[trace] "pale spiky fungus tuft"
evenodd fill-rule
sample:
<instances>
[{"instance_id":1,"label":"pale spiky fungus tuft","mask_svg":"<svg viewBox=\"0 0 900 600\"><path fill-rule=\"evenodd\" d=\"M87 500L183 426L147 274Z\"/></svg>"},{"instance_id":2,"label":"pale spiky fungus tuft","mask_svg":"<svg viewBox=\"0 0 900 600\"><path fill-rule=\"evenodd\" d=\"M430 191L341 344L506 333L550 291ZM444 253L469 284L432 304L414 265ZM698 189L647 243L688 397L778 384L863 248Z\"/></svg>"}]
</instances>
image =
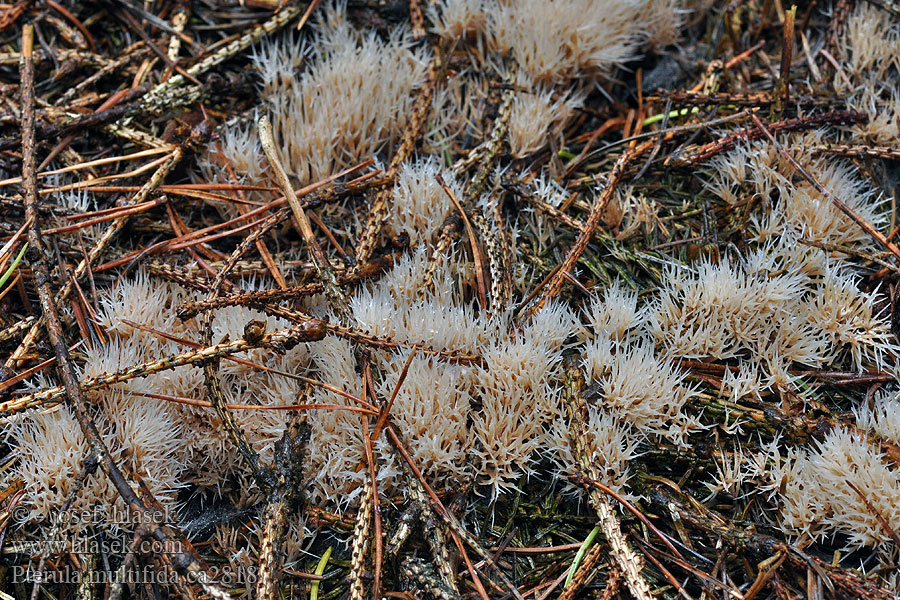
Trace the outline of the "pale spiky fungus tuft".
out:
<instances>
[{"instance_id":1,"label":"pale spiky fungus tuft","mask_svg":"<svg viewBox=\"0 0 900 600\"><path fill-rule=\"evenodd\" d=\"M762 141L738 146L735 150L717 156L707 163L711 175L705 183L706 187L723 200L733 205L740 200L760 201L766 206L770 204L770 197L777 184L783 185L788 182L779 170L781 158L773 145Z\"/></svg>"},{"instance_id":2,"label":"pale spiky fungus tuft","mask_svg":"<svg viewBox=\"0 0 900 600\"><path fill-rule=\"evenodd\" d=\"M474 351L479 341L484 338L487 325L485 321L477 316L471 306L447 304L436 298L407 303L394 303L385 291L376 289L370 292L362 292L353 298L352 306L355 317L363 330L374 335L387 337L409 343L433 344L440 347Z\"/></svg>"},{"instance_id":3,"label":"pale spiky fungus tuft","mask_svg":"<svg viewBox=\"0 0 900 600\"><path fill-rule=\"evenodd\" d=\"M520 334L493 342L482 349L484 364L477 369L477 390L483 406L474 416L473 430L478 441L475 452L482 481L488 485L495 496L502 491L513 490L522 476L532 474L536 454L544 445L547 428L562 413L559 377L564 340L575 331L576 323L573 314L563 305L551 305L543 310Z\"/></svg>"},{"instance_id":4,"label":"pale spiky fungus tuft","mask_svg":"<svg viewBox=\"0 0 900 600\"><path fill-rule=\"evenodd\" d=\"M597 406L591 406L588 410L588 416L585 420L585 445L587 452L587 458L601 476L601 482L626 497L631 495L627 487L630 476L630 464L639 454L637 449L642 437L631 427ZM573 451L571 435L565 422L561 420L554 421L549 440L556 453L554 460L559 466L562 472L571 476L577 476L580 472L579 459ZM582 488L568 484L564 487L569 491Z\"/></svg>"},{"instance_id":5,"label":"pale spiky fungus tuft","mask_svg":"<svg viewBox=\"0 0 900 600\"><path fill-rule=\"evenodd\" d=\"M717 451L719 455L715 461L715 472L712 476L712 482L703 484L708 488L710 493L703 501L707 502L720 494L724 494L733 498L740 498L742 494L742 488L745 482L745 478L751 470L744 466L745 458L739 446L735 446L730 452L721 448Z\"/></svg>"},{"instance_id":6,"label":"pale spiky fungus tuft","mask_svg":"<svg viewBox=\"0 0 900 600\"><path fill-rule=\"evenodd\" d=\"M847 71L852 81L880 81L885 79L891 69L896 69L900 56L900 26L887 12L866 4L857 5L847 21L846 32L846 44L841 45L842 57L847 62ZM836 74L835 81L836 86L845 84Z\"/></svg>"},{"instance_id":7,"label":"pale spiky fungus tuft","mask_svg":"<svg viewBox=\"0 0 900 600\"><path fill-rule=\"evenodd\" d=\"M579 0L564 2L547 2L540 0L525 0L518 2L501 2L491 14L489 29L491 41L499 53L511 52L517 63L524 71L539 81L558 82L580 75L602 74L634 57L653 25L641 16L670 12L660 22L678 23L673 3L667 1L647 3L629 0L618 2L603 0ZM661 39L671 35L670 29Z\"/></svg>"},{"instance_id":8,"label":"pale spiky fungus tuft","mask_svg":"<svg viewBox=\"0 0 900 600\"><path fill-rule=\"evenodd\" d=\"M100 323L107 330L122 336L132 336L149 341L157 338L153 335L136 328L125 322L130 321L144 326L169 330L176 320L172 314L168 303L171 292L168 286L152 280L145 270L139 270L134 277L129 278L102 296L100 300L101 311L100 316Z\"/></svg>"},{"instance_id":9,"label":"pale spiky fungus tuft","mask_svg":"<svg viewBox=\"0 0 900 600\"><path fill-rule=\"evenodd\" d=\"M759 367L749 362L744 362L737 370L727 369L723 373L720 391L726 398L733 402L738 402L743 399L747 398L761 400L761 392L765 391L765 387L761 379Z\"/></svg>"},{"instance_id":10,"label":"pale spiky fungus tuft","mask_svg":"<svg viewBox=\"0 0 900 600\"><path fill-rule=\"evenodd\" d=\"M277 43L267 41L254 48L251 57L258 76L260 80L260 92L263 97L268 97L292 85L297 81L297 77L310 53L310 46L302 40L298 40L295 35L289 33Z\"/></svg>"},{"instance_id":11,"label":"pale spiky fungus tuft","mask_svg":"<svg viewBox=\"0 0 900 600\"><path fill-rule=\"evenodd\" d=\"M283 63L271 64L289 58L288 64L299 64L307 47L289 36L271 44L277 45L255 54L254 61L262 76L264 88L272 90L266 96L266 109L271 115L273 128L285 158L285 168L301 182L318 180L341 168L370 157L397 139L404 128L413 102L412 92L424 82L428 55L422 50L413 48L410 33L403 29L393 30L387 39L359 32L345 21L340 7L317 25L317 34L307 58L308 67L298 75L286 76ZM222 148L226 159L236 165L246 164L251 171L243 172L236 169L238 175L251 174L253 165L262 163L261 152L253 136L242 129L225 137L235 139Z\"/></svg>"},{"instance_id":12,"label":"pale spiky fungus tuft","mask_svg":"<svg viewBox=\"0 0 900 600\"><path fill-rule=\"evenodd\" d=\"M457 39L482 32L487 22L489 9L485 0L439 0L428 7L429 16L434 24L433 29L439 36L450 39Z\"/></svg>"},{"instance_id":13,"label":"pale spiky fungus tuft","mask_svg":"<svg viewBox=\"0 0 900 600\"><path fill-rule=\"evenodd\" d=\"M56 512L71 498L73 514L90 515L98 508L108 515L126 515L126 508L118 493L101 471L87 475L80 493L74 494L77 479L84 476L84 464L89 448L79 424L71 410L64 406L48 411L25 414L13 421L8 432L19 448L19 457L13 472L31 490L24 502L25 511L19 514L24 522L42 521L53 523L58 517L64 530L80 535L89 535L84 528L98 523L69 520ZM185 467L181 450L181 426L176 416L164 406L149 404L115 391L105 393L100 404L110 419L94 418L99 430L117 463L130 472L139 474L159 502L174 514L174 502L181 475ZM128 529L128 519L111 519L104 524L113 533Z\"/></svg>"},{"instance_id":14,"label":"pale spiky fungus tuft","mask_svg":"<svg viewBox=\"0 0 900 600\"><path fill-rule=\"evenodd\" d=\"M756 356L762 358L768 356L768 340L773 335L787 336L800 326L796 319L791 319L790 305L798 301L803 291L804 278L794 273L772 275L746 272L740 265L702 262L692 272L674 267L666 270L666 283L652 306L649 317L649 328L653 335L672 355L687 358L713 357L719 359ZM811 337L795 348L786 337L782 342L783 350L792 352L791 358L814 366L824 361L822 343Z\"/></svg>"},{"instance_id":15,"label":"pale spiky fungus tuft","mask_svg":"<svg viewBox=\"0 0 900 600\"><path fill-rule=\"evenodd\" d=\"M438 182L438 176L442 177L457 198L462 198L464 193L461 185L453 173L440 167L436 158L430 157L415 162L402 165L398 174L393 193L393 205L388 221L394 233L407 235L413 245L430 242L434 233L441 225L445 216L453 206L451 200Z\"/></svg>"},{"instance_id":16,"label":"pale spiky fungus tuft","mask_svg":"<svg viewBox=\"0 0 900 600\"><path fill-rule=\"evenodd\" d=\"M167 405L159 402L148 402L143 398L112 390L104 394L101 404L110 422L110 430L115 433L108 443L119 451L119 463L127 472L139 474L158 500L165 505L174 505L175 490L186 467L184 459L184 432L179 413Z\"/></svg>"},{"instance_id":17,"label":"pale spiky fungus tuft","mask_svg":"<svg viewBox=\"0 0 900 600\"><path fill-rule=\"evenodd\" d=\"M42 414L24 415L10 423L6 433L16 439L18 447L29 451L23 452L15 472L31 492L26 500L23 523L46 519L63 505L83 467L82 462L88 451L88 445L72 412L65 406ZM92 494L80 494L73 505L74 510L87 510L101 498L107 498L105 478L85 482Z\"/></svg>"},{"instance_id":18,"label":"pale spiky fungus tuft","mask_svg":"<svg viewBox=\"0 0 900 600\"><path fill-rule=\"evenodd\" d=\"M308 501L321 505L332 499L340 510L358 499L363 478L367 476L365 470L357 470L358 466L365 464L365 450L359 438L359 416L343 411L316 411L308 416L311 430L307 460L304 470L305 477L311 484L307 494ZM362 389L353 382L360 381L356 369L357 365L350 344L343 339L328 337L312 346L312 358L318 377L324 381L342 382L353 390ZM313 396L317 403L349 406L351 401L333 392L318 389ZM378 472L380 485L389 474L382 469Z\"/></svg>"},{"instance_id":19,"label":"pale spiky fungus tuft","mask_svg":"<svg viewBox=\"0 0 900 600\"><path fill-rule=\"evenodd\" d=\"M894 86L883 84L896 77L897 67L900 61L900 26L895 19L883 11L865 4L857 5L847 21L846 43L839 46L841 62L846 65L843 77L835 76L834 87L847 96L847 107L867 115L866 121L852 125L853 133L864 141L878 145L889 146L895 145L900 137L900 95Z\"/></svg>"},{"instance_id":20,"label":"pale spiky fungus tuft","mask_svg":"<svg viewBox=\"0 0 900 600\"><path fill-rule=\"evenodd\" d=\"M211 178L218 178L227 181L232 179L232 174L223 166L227 164L236 177L241 181L254 182L262 180L265 174L262 149L255 131L255 125L249 122L238 122L223 130L215 150L201 165L204 174Z\"/></svg>"},{"instance_id":21,"label":"pale spiky fungus tuft","mask_svg":"<svg viewBox=\"0 0 900 600\"><path fill-rule=\"evenodd\" d=\"M540 150L547 144L548 139L555 140L559 138L563 126L582 103L581 95L560 94L541 85L526 80L517 84L521 91L517 92L513 101L509 125L509 141L511 154L516 158L523 158Z\"/></svg>"},{"instance_id":22,"label":"pale spiky fungus tuft","mask_svg":"<svg viewBox=\"0 0 900 600\"><path fill-rule=\"evenodd\" d=\"M875 401L872 407L863 406L855 409L856 422L857 426L892 444L900 444L900 401L896 396L892 397L881 395Z\"/></svg>"},{"instance_id":23,"label":"pale spiky fungus tuft","mask_svg":"<svg viewBox=\"0 0 900 600\"><path fill-rule=\"evenodd\" d=\"M41 11L22 1L3 11L4 53L39 15L38 48L1 59L0 88L20 95L0 120L0 335L0 418L4 426L0 481L0 541L9 572L40 560L55 573L76 565L82 577L132 564L180 577L184 596L270 599L305 593L304 574L321 573L320 594L336 597L587 597L599 590L646 600L659 596L895 598L900 586L900 292L896 185L900 122L900 24L890 2L733 2L726 7L709 0L463 0L254 2L143 2L137 29L75 2ZM58 513L68 504L96 521L67 524L59 540L186 538L185 553L83 551L45 552ZM120 480L83 469L97 442L90 421L131 490L169 517L162 535L114 517L125 508ZM71 588L42 580L33 593L63 599L93 594L119 597L118 586ZM260 574L259 586L222 577L198 581L195 566ZM142 582L126 590L131 597L168 596L170 591Z\"/></svg>"},{"instance_id":24,"label":"pale spiky fungus tuft","mask_svg":"<svg viewBox=\"0 0 900 600\"><path fill-rule=\"evenodd\" d=\"M466 481L470 475L467 460L473 440L468 427L469 412L472 400L471 393L474 377L473 369L468 366L443 364L435 357L415 357L410 364L405 381L398 388L399 378L408 357L403 354L396 354L385 365L385 375L378 388L379 395L385 399L391 398L397 389L393 411L396 416L396 422L418 467L442 488L451 482Z\"/></svg>"},{"instance_id":25,"label":"pale spiky fungus tuft","mask_svg":"<svg viewBox=\"0 0 900 600\"><path fill-rule=\"evenodd\" d=\"M645 313L645 308L638 309L637 295L632 291L623 289L620 282L616 281L613 285L606 289L602 298L595 299L591 302L586 315L592 328L598 335L607 337L615 341L622 341L629 332L644 325Z\"/></svg>"},{"instance_id":26,"label":"pale spiky fungus tuft","mask_svg":"<svg viewBox=\"0 0 900 600\"><path fill-rule=\"evenodd\" d=\"M863 546L885 546L891 543L893 531L900 527L900 474L885 463L886 455L868 442L864 436L843 428L836 428L811 450L795 456L790 467L785 470L783 485L783 517L785 525L798 532L805 531L815 537L822 537L837 532L846 536L846 545L851 548Z\"/></svg>"},{"instance_id":27,"label":"pale spiky fungus tuft","mask_svg":"<svg viewBox=\"0 0 900 600\"><path fill-rule=\"evenodd\" d=\"M586 349L585 367L586 379L591 382L587 390L591 400L623 422L631 424L638 432L668 438L677 443L684 443L685 435L693 424L681 410L694 394L693 390L684 383L685 376L672 361L657 357L649 341L642 340L632 344L613 341L601 334Z\"/></svg>"},{"instance_id":28,"label":"pale spiky fungus tuft","mask_svg":"<svg viewBox=\"0 0 900 600\"><path fill-rule=\"evenodd\" d=\"M808 240L836 244L870 244L870 238L855 222L807 182L800 180L791 185L782 184L779 189L783 201L777 204L771 218L780 221L779 226L794 230ZM818 161L807 161L806 167L819 184L866 221L877 226L885 222L885 214L877 194L858 177L856 169L846 163Z\"/></svg>"},{"instance_id":29,"label":"pale spiky fungus tuft","mask_svg":"<svg viewBox=\"0 0 900 600\"><path fill-rule=\"evenodd\" d=\"M880 370L884 369L888 357L897 356L900 349L882 310L877 309L878 292L867 293L861 292L857 277L842 275L837 268L830 268L807 300L802 310L809 323L829 336L829 343L836 351L849 353L854 368L861 371L869 364Z\"/></svg>"}]
</instances>

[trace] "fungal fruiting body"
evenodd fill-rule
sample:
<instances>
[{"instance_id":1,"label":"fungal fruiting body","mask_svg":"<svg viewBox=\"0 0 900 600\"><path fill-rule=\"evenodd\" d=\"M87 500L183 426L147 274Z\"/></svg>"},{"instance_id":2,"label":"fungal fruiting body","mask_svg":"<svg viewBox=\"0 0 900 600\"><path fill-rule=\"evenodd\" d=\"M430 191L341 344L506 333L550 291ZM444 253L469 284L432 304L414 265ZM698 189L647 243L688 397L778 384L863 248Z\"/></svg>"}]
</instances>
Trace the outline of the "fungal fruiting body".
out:
<instances>
[{"instance_id":1,"label":"fungal fruiting body","mask_svg":"<svg viewBox=\"0 0 900 600\"><path fill-rule=\"evenodd\" d=\"M380 499L412 498L411 461L436 499L458 494L493 510L538 484L582 499L596 493L584 473L629 502L647 498L648 487L680 472L704 512L745 502L743 514L778 525L791 542L837 540L841 548L873 550L880 568L894 561L900 518L898 346L887 287L867 265L897 271L863 222L880 232L892 226L890 204L865 167L832 155L832 142L897 143L898 95L873 85L897 72L898 27L872 6L860 5L848 16L843 78L868 90L847 91L846 104L868 114L866 123L803 131L784 130L772 139L741 140L691 170L691 192L668 193L666 183L613 185L597 169L574 180L606 126L590 103L615 85L616 69L675 39L683 13L670 1L439 0L426 9L435 46L418 43L411 28L379 21L380 32L358 26L343 3L325 5L305 31L260 42L249 57L261 100L253 115L269 114L289 183L300 197L278 226L252 241L267 270L287 290L269 290L269 277L227 276L206 317L178 318L187 305L208 299L218 269L237 267L211 238L177 273L143 265L100 286L94 322L103 330L77 351L78 374L86 383L136 365L157 365L191 348L243 339L252 348L85 389L90 415L116 463L174 516L201 506L223 506L246 518L213 522L209 540L236 565L252 563L270 487L250 473L247 457L234 443L235 424L263 466L271 467L293 413L304 414L303 500L337 520L365 516L373 483ZM77 487L89 447L69 404L45 405L10 416L7 441L17 457L9 470L27 489L19 522L47 525ZM191 175L242 193L240 202L261 214L275 181L250 118L225 123ZM90 473L71 507L118 509L123 503L102 473ZM321 318L323 339L273 347L246 325L268 332L287 330ZM309 538L305 520L294 514L284 526L288 561L300 561ZM630 166L629 177L653 168L666 178L682 177L647 146L645 164ZM375 239L371 264L354 263L347 249L363 236ZM584 155L562 150L579 118L596 129L579 133ZM233 203L211 196L203 200L235 221L245 220ZM656 123L640 106L628 116L626 131ZM304 204L322 247L310 246L297 204ZM94 198L76 194L62 200L68 210L85 212ZM640 133L606 147L637 152ZM57 384L43 374L26 383L33 390ZM557 267L577 252L572 273ZM272 225L266 216L239 231ZM564 293L546 291L563 276ZM269 263L273 253L285 260L278 271ZM328 178L351 167L349 179ZM878 385L857 394L860 381ZM689 209L693 193L704 201Z\"/></svg>"}]
</instances>

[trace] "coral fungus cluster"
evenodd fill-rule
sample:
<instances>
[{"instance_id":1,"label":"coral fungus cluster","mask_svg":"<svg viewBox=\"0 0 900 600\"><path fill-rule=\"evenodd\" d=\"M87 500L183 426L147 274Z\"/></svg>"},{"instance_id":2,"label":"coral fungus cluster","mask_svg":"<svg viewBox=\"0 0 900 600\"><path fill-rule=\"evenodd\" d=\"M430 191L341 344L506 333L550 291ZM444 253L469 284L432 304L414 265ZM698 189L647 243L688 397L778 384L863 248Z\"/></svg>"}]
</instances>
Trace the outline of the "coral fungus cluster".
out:
<instances>
[{"instance_id":1,"label":"coral fungus cluster","mask_svg":"<svg viewBox=\"0 0 900 600\"><path fill-rule=\"evenodd\" d=\"M343 3L323 2L303 29L259 39L246 54L244 73L257 87L241 118L224 120L181 177L194 181L162 192L198 199L196 221L163 195L156 206L176 241L141 244L97 278L93 302L74 303L63 315L92 333L74 352L88 412L67 401L52 370L26 377L3 402L9 462L3 477L22 488L14 527L47 537L59 510L129 510L106 471L84 469L100 441L131 484L183 525L205 511L223 510L195 535L233 565L264 561L266 544L277 544L292 569L306 568L322 522L356 528L346 547L350 595L360 598L371 517L377 525L377 561L395 528L420 517L424 533L413 554L432 556L438 574L428 579L406 561L398 569L436 597L461 597L429 527L458 536L473 528L488 547L500 525L512 541L520 503L539 493L545 508L596 516L629 593L644 599L650 568L631 556L659 540L618 524L632 510L674 520L664 543L712 572L693 587L756 594L768 584L780 598L797 582L758 572L738 586L727 571L693 549L683 521L744 552L735 530L782 539L770 551L794 567L808 559L811 580L830 569L859 569L845 584L896 592L900 513L900 403L892 291L896 283L896 195L882 185L900 139L898 82L900 21L879 6L861 3L845 14L840 48L829 54L814 6L801 42L809 74L781 99L746 93L760 73L739 63L699 71L682 52L679 80L698 80L706 98L681 111L677 95L646 100L640 73L667 59L681 33L716 13L703 3L666 0L440 0L415 6L413 26ZM288 433L300 422L303 457L293 504L274 543L270 508L277 503ZM61 191L57 226L105 201L99 193ZM71 535L132 533L128 524L69 524ZM64 250L105 243L101 219ZM298 324L314 324L317 336L270 344L270 334L296 335ZM276 148L274 159L256 123L261 114L271 118ZM663 493L684 499L700 517L681 517ZM225 242L203 226L224 221L238 227ZM726 10L727 28L739 27L743 7ZM146 258L187 248L186 260ZM704 126L711 105L730 116ZM61 189L76 178L59 173L47 183ZM481 558L500 574L497 548ZM721 100L716 88L748 84ZM84 418L96 425L97 440L85 436ZM826 83L838 98L816 96Z\"/></svg>"}]
</instances>

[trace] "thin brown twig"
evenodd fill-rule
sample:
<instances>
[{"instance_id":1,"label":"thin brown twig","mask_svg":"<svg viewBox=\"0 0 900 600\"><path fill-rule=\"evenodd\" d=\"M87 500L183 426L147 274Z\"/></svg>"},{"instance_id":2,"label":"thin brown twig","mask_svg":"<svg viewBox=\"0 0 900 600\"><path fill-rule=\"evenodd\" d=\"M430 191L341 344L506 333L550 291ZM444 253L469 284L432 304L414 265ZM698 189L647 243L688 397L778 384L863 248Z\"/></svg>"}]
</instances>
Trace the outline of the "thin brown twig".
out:
<instances>
[{"instance_id":1,"label":"thin brown twig","mask_svg":"<svg viewBox=\"0 0 900 600\"><path fill-rule=\"evenodd\" d=\"M191 318L202 312L227 306L243 305L264 302L269 303L287 299L295 299L323 292L323 286L318 281L301 285L290 286L277 290L261 290L241 293L193 302L186 302L177 308L177 315L183 320ZM377 274L390 267L394 262L394 255L387 255L377 258L356 273L343 271L338 278L340 284L348 284Z\"/></svg>"},{"instance_id":2,"label":"thin brown twig","mask_svg":"<svg viewBox=\"0 0 900 600\"><path fill-rule=\"evenodd\" d=\"M863 502L868 510L875 516L879 523L897 547L900 547L900 536L894 528L890 524L882 513L863 492L856 484L847 479L846 483L860 498Z\"/></svg>"},{"instance_id":3,"label":"thin brown twig","mask_svg":"<svg viewBox=\"0 0 900 600\"><path fill-rule=\"evenodd\" d=\"M403 444L399 436L392 425L387 425L385 429L395 447L419 483L423 486L431 500L435 512L448 526L455 543L462 554L479 594L483 599L487 599L487 593L480 581L470 559L464 549L463 541L476 551L487 564L494 569L508 591L518 600L523 600L521 592L506 576L493 559L491 554L482 547L473 536L467 532L450 512L446 508L432 488L429 486Z\"/></svg>"},{"instance_id":4,"label":"thin brown twig","mask_svg":"<svg viewBox=\"0 0 900 600\"><path fill-rule=\"evenodd\" d=\"M570 273L600 226L605 208L611 199L617 187L623 178L626 169L634 158L653 147L655 142L645 142L634 148L626 150L616 162L601 193L594 202L589 216L580 231L578 237L557 271L545 286L541 295L519 318L520 324L530 318L544 307L551 299L555 298L562 289L566 280L565 274Z\"/></svg>"},{"instance_id":5,"label":"thin brown twig","mask_svg":"<svg viewBox=\"0 0 900 600\"><path fill-rule=\"evenodd\" d=\"M467 233L472 251L475 267L477 284L480 304L483 308L488 306L487 299L487 285L485 280L484 265L484 260L479 246L478 241L468 216L463 206L443 179L441 175L437 173L436 178L438 183L450 199L457 211L459 212Z\"/></svg>"},{"instance_id":6,"label":"thin brown twig","mask_svg":"<svg viewBox=\"0 0 900 600\"><path fill-rule=\"evenodd\" d=\"M754 126L736 131L703 145L684 147L673 153L664 161L665 165L684 167L690 166L706 161L719 154L734 149L738 144L763 139L765 133ZM861 123L867 121L868 117L861 113L846 111L833 111L802 117L788 119L772 123L767 127L771 133L785 133L812 129L826 125L837 125ZM749 110L738 114L743 117L754 116L757 111Z\"/></svg>"},{"instance_id":7,"label":"thin brown twig","mask_svg":"<svg viewBox=\"0 0 900 600\"><path fill-rule=\"evenodd\" d=\"M80 278L92 263L97 259L114 237L125 225L128 216L124 216L113 221L91 248L86 260L81 260L71 275L72 280ZM139 204L145 201L151 192L160 184L166 176L181 160L184 155L184 146L178 146L164 163L155 171L153 175L130 200L129 204ZM31 328L17 348L6 361L5 365L10 368L17 364L20 358L25 355L35 341L39 333L40 321L37 321ZM58 304L65 302L74 288L74 284L70 281L59 291L55 300ZM186 144L190 147L198 143L204 134L204 129L195 129Z\"/></svg>"},{"instance_id":8,"label":"thin brown twig","mask_svg":"<svg viewBox=\"0 0 900 600\"><path fill-rule=\"evenodd\" d=\"M255 244L259 254L279 288L284 289L288 288L287 283L278 266L268 249L264 240L258 239ZM233 167L231 161L225 160L226 173L231 181L237 181L237 177ZM248 211L246 204L243 202L237 204L238 213L244 213ZM224 152L221 146L221 141L217 139L216 143L219 154L224 156ZM245 194L242 190L238 190L237 193L241 200L246 201Z\"/></svg>"},{"instance_id":9,"label":"thin brown twig","mask_svg":"<svg viewBox=\"0 0 900 600\"><path fill-rule=\"evenodd\" d=\"M361 434L363 439L369 478L371 483L373 506L372 510L373 518L375 545L375 564L372 591L372 598L378 598L380 594L383 557L383 528L376 472L376 464L372 444L372 438L369 433L368 415L361 418L362 429ZM369 356L365 360L362 381L362 398L366 399L367 382L371 377Z\"/></svg>"},{"instance_id":10,"label":"thin brown twig","mask_svg":"<svg viewBox=\"0 0 900 600\"><path fill-rule=\"evenodd\" d=\"M415 356L415 350L411 350L407 358L392 392L390 399L380 409L378 418L376 422L370 438L373 441L378 439L387 420L394 402L407 376L411 364Z\"/></svg>"}]
</instances>

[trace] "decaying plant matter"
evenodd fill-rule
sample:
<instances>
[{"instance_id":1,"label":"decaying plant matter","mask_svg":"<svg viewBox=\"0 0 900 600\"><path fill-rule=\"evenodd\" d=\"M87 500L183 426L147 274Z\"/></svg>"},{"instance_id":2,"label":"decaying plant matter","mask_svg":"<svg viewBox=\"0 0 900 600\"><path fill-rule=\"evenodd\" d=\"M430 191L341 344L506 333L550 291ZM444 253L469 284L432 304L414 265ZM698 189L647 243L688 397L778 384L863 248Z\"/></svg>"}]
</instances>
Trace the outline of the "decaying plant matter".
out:
<instances>
[{"instance_id":1,"label":"decaying plant matter","mask_svg":"<svg viewBox=\"0 0 900 600\"><path fill-rule=\"evenodd\" d=\"M0 477L0 586L9 597L366 598L846 598L889 599L900 593L900 307L897 203L900 175L900 10L890 1L708 3L700 0L316 0L305 2L198 0L84 3L45 0L0 5L0 353L0 415L4 431Z\"/></svg>"}]
</instances>

